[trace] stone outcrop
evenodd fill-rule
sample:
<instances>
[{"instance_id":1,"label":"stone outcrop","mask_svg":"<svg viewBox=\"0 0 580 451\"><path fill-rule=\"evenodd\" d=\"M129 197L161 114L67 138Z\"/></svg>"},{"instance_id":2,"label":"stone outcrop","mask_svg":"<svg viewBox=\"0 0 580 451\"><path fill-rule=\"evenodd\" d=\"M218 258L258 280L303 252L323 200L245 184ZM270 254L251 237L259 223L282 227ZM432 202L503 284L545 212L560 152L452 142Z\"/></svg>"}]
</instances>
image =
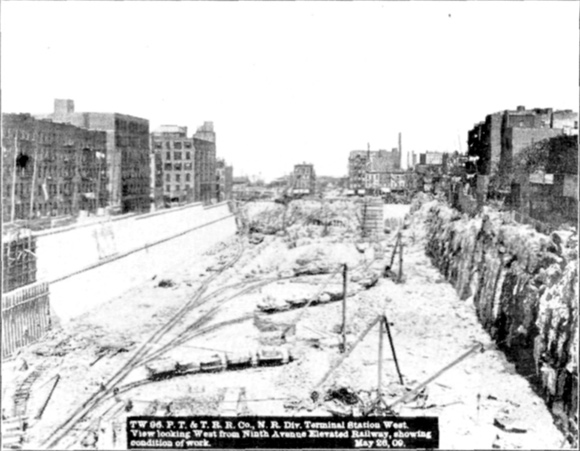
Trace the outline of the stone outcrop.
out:
<instances>
[{"instance_id":1,"label":"stone outcrop","mask_svg":"<svg viewBox=\"0 0 580 451\"><path fill-rule=\"evenodd\" d=\"M570 435L572 444L577 445L578 423L577 407L578 400L578 235L570 232L556 232L549 236L538 233L530 227L510 222L499 213L487 210L473 219L464 216L440 202L433 201L414 208L416 218L425 223L426 251L441 272L455 287L461 299L472 299L480 322L500 347L514 362L519 372L528 378L534 387L542 394L556 421Z\"/></svg>"}]
</instances>

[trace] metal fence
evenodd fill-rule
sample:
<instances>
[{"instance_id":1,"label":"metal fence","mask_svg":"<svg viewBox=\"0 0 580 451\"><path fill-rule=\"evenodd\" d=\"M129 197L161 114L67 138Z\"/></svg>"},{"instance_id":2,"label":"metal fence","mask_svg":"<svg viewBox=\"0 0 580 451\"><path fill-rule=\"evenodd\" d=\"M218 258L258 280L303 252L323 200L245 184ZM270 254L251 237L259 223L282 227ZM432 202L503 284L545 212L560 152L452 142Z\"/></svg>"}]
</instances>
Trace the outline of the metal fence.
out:
<instances>
[{"instance_id":1,"label":"metal fence","mask_svg":"<svg viewBox=\"0 0 580 451\"><path fill-rule=\"evenodd\" d=\"M2 359L9 357L16 351L22 347L35 342L43 336L50 328L51 324L49 298L49 286L45 281L22 287L2 295Z\"/></svg>"}]
</instances>

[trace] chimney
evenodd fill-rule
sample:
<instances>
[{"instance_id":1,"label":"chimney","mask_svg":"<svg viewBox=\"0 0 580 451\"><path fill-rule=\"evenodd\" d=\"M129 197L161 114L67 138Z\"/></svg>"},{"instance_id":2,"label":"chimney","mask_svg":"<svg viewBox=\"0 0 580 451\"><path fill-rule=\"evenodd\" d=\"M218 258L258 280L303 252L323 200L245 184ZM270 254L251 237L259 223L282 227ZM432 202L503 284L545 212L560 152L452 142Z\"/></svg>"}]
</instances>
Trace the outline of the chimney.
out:
<instances>
[{"instance_id":1,"label":"chimney","mask_svg":"<svg viewBox=\"0 0 580 451\"><path fill-rule=\"evenodd\" d=\"M55 115L61 116L70 114L74 113L74 101L69 99L54 99L54 111Z\"/></svg>"},{"instance_id":2,"label":"chimney","mask_svg":"<svg viewBox=\"0 0 580 451\"><path fill-rule=\"evenodd\" d=\"M402 134L403 133L399 132L398 139L398 145L400 164L399 169L403 170L407 169L407 160L403 152L402 143Z\"/></svg>"},{"instance_id":3,"label":"chimney","mask_svg":"<svg viewBox=\"0 0 580 451\"><path fill-rule=\"evenodd\" d=\"M517 106L517 111L525 111L525 106Z\"/></svg>"}]
</instances>

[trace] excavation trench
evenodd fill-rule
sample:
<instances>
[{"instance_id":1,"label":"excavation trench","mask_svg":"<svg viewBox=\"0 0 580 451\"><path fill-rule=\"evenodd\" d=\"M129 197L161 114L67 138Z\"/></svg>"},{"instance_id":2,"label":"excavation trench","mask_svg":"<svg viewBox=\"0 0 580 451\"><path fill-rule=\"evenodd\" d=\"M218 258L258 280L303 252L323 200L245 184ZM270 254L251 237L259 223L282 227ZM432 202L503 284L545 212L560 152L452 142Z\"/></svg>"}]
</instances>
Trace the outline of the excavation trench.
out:
<instances>
[{"instance_id":1,"label":"excavation trench","mask_svg":"<svg viewBox=\"0 0 580 451\"><path fill-rule=\"evenodd\" d=\"M570 444L577 447L578 427L578 369L577 365L578 343L578 234L568 231L556 232L549 236L538 233L529 227L505 221L500 213L489 210L474 218L468 218L437 201L414 204L414 221L424 226L426 253L445 278L452 283L461 299L473 302L479 321L497 345L514 364L517 372L528 380L533 388L545 401L554 418L556 425L565 433Z\"/></svg>"}]
</instances>

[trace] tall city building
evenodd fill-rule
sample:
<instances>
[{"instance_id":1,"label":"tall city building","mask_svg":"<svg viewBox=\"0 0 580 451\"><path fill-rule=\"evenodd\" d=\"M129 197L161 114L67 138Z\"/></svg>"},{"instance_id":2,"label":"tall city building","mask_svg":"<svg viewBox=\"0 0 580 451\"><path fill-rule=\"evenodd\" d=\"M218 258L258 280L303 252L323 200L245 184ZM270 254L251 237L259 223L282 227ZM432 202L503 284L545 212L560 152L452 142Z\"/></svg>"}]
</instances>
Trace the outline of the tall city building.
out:
<instances>
[{"instance_id":1,"label":"tall city building","mask_svg":"<svg viewBox=\"0 0 580 451\"><path fill-rule=\"evenodd\" d=\"M293 177L293 194L314 194L316 190L316 176L313 164L302 163L294 166Z\"/></svg>"},{"instance_id":2,"label":"tall city building","mask_svg":"<svg viewBox=\"0 0 580 451\"><path fill-rule=\"evenodd\" d=\"M105 132L88 130L71 125L36 119L29 114L2 114L2 144L3 222L44 217L67 216L77 215L80 211L95 212L107 204L107 173L106 168L107 136Z\"/></svg>"},{"instance_id":3,"label":"tall city building","mask_svg":"<svg viewBox=\"0 0 580 451\"><path fill-rule=\"evenodd\" d=\"M216 175L216 137L213 126L213 122L205 122L196 132L193 136L193 141L195 149L195 160L194 162L196 170L195 185L195 196L196 200L206 203L211 203L217 200L217 196L215 179Z\"/></svg>"},{"instance_id":4,"label":"tall city building","mask_svg":"<svg viewBox=\"0 0 580 451\"><path fill-rule=\"evenodd\" d=\"M390 187L393 173L401 171L401 158L399 148L395 148L391 151L382 150L374 151L368 150L364 151L360 150L350 152L349 157L349 166L348 170L349 176L349 189L359 192L361 190L380 190L381 188Z\"/></svg>"},{"instance_id":5,"label":"tall city building","mask_svg":"<svg viewBox=\"0 0 580 451\"><path fill-rule=\"evenodd\" d=\"M187 137L187 127L171 125L164 125L155 130L152 134L152 140L155 154L159 156L161 166L162 190L164 198L173 201L191 201L195 200L195 182L196 176L194 139Z\"/></svg>"},{"instance_id":6,"label":"tall city building","mask_svg":"<svg viewBox=\"0 0 580 451\"><path fill-rule=\"evenodd\" d=\"M102 131L106 132L107 159L109 203L110 208L114 212L149 211L150 207L150 177L149 120L133 116L117 113L75 112L74 101L66 99L56 99L53 113L46 115L34 115L38 118L46 118L55 122L68 123L85 129Z\"/></svg>"},{"instance_id":7,"label":"tall city building","mask_svg":"<svg viewBox=\"0 0 580 451\"><path fill-rule=\"evenodd\" d=\"M221 202L232 199L233 177L233 167L226 164L225 160L221 159L217 159L216 164L216 191L217 201Z\"/></svg>"},{"instance_id":8,"label":"tall city building","mask_svg":"<svg viewBox=\"0 0 580 451\"><path fill-rule=\"evenodd\" d=\"M550 108L541 108L527 109L523 106L519 106L514 110L505 110L487 115L485 120L475 125L468 133L468 156L476 160L475 169L478 175L485 176L498 176L500 184L507 185L511 182L514 168L513 163L521 151L535 142L563 134L578 134L578 114L570 110L554 110Z\"/></svg>"}]
</instances>

